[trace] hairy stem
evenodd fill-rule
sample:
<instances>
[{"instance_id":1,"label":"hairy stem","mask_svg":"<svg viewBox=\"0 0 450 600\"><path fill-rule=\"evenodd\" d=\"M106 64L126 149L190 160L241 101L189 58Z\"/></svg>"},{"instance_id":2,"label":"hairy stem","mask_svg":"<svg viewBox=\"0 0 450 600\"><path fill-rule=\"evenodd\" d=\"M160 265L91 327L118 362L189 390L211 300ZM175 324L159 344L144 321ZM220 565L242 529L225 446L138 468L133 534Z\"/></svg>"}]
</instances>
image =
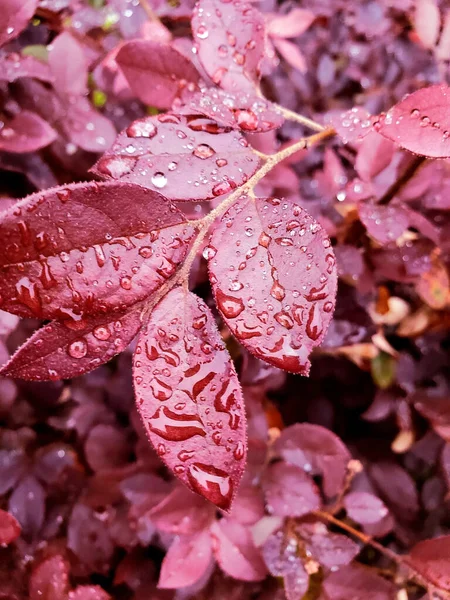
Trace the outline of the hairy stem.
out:
<instances>
[{"instance_id":1,"label":"hairy stem","mask_svg":"<svg viewBox=\"0 0 450 600\"><path fill-rule=\"evenodd\" d=\"M413 160L402 175L393 183L379 201L378 204L381 205L387 205L398 193L406 184L418 171L427 159L423 156L416 156Z\"/></svg>"},{"instance_id":2,"label":"hairy stem","mask_svg":"<svg viewBox=\"0 0 450 600\"><path fill-rule=\"evenodd\" d=\"M319 132L325 130L326 128L318 123L306 117L296 113L295 112L281 106L277 105L277 109L286 119L294 121L299 123L315 131Z\"/></svg>"}]
</instances>

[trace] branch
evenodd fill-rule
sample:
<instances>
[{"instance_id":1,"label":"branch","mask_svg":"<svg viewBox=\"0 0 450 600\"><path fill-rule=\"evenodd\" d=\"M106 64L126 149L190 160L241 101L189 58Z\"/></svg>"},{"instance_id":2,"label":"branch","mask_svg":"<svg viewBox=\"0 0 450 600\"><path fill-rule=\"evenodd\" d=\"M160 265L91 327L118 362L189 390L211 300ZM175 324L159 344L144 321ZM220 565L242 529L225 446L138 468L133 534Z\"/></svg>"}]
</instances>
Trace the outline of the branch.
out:
<instances>
[{"instance_id":1,"label":"branch","mask_svg":"<svg viewBox=\"0 0 450 600\"><path fill-rule=\"evenodd\" d=\"M417 173L420 168L426 161L426 157L420 156L415 156L413 160L409 165L405 171L389 188L379 201L378 204L381 205L387 205L391 201L413 176Z\"/></svg>"},{"instance_id":2,"label":"branch","mask_svg":"<svg viewBox=\"0 0 450 600\"><path fill-rule=\"evenodd\" d=\"M277 105L277 109L286 119L294 121L299 123L315 131L319 132L325 130L325 127L314 121L306 117L296 113L288 109L281 106Z\"/></svg>"}]
</instances>

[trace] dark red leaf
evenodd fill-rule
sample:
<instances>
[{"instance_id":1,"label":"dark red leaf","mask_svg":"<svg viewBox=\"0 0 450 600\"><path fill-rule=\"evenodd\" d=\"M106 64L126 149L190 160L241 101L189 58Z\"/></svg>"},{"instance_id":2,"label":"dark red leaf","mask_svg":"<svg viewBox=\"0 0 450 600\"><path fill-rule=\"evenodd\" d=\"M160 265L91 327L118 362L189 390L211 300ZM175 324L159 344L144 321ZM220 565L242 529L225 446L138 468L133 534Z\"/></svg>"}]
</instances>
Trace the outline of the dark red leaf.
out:
<instances>
[{"instance_id":1,"label":"dark red leaf","mask_svg":"<svg viewBox=\"0 0 450 600\"><path fill-rule=\"evenodd\" d=\"M191 21L194 38L199 58L205 69L215 83L224 89L231 90L239 89L246 91L254 90L260 74L259 70L261 62L264 56L265 44L265 28L263 15L250 4L243 2L222 2L218 0L200 0L197 4Z\"/></svg>"},{"instance_id":2,"label":"dark red leaf","mask_svg":"<svg viewBox=\"0 0 450 600\"><path fill-rule=\"evenodd\" d=\"M323 588L325 592L327 600L346 600L364 598L370 598L370 600L395 600L397 597L397 588L393 583L385 579L368 568L358 565L348 565L329 575L323 583Z\"/></svg>"},{"instance_id":3,"label":"dark red leaf","mask_svg":"<svg viewBox=\"0 0 450 600\"><path fill-rule=\"evenodd\" d=\"M421 541L412 548L409 561L417 571L423 575L430 582L442 589L450 590L450 536L448 535L432 539Z\"/></svg>"},{"instance_id":4,"label":"dark red leaf","mask_svg":"<svg viewBox=\"0 0 450 600\"><path fill-rule=\"evenodd\" d=\"M11 514L5 511L0 509L0 545L7 545L14 541L20 534L21 530L20 524L18 522Z\"/></svg>"},{"instance_id":5,"label":"dark red leaf","mask_svg":"<svg viewBox=\"0 0 450 600\"><path fill-rule=\"evenodd\" d=\"M100 586L92 585L85 586L79 586L74 590L69 592L68 600L110 600L111 596L104 590Z\"/></svg>"},{"instance_id":6,"label":"dark red leaf","mask_svg":"<svg viewBox=\"0 0 450 600\"><path fill-rule=\"evenodd\" d=\"M296 530L303 541L308 555L318 562L321 566L334 571L350 563L360 553L360 546L345 535L330 532L323 523L316 522L312 524L305 523L298 526Z\"/></svg>"},{"instance_id":7,"label":"dark red leaf","mask_svg":"<svg viewBox=\"0 0 450 600\"><path fill-rule=\"evenodd\" d=\"M30 600L67 600L67 596L69 584L68 578L69 576L69 565L65 559L60 555L56 555L45 560L36 567L32 572L30 579L29 588Z\"/></svg>"},{"instance_id":8,"label":"dark red leaf","mask_svg":"<svg viewBox=\"0 0 450 600\"><path fill-rule=\"evenodd\" d=\"M192 585L202 578L207 570L213 557L212 555L211 536L208 530L201 530L190 535L180 536L176 538L168 550L162 562L159 582L157 587L165 589L176 589Z\"/></svg>"},{"instance_id":9,"label":"dark red leaf","mask_svg":"<svg viewBox=\"0 0 450 600\"><path fill-rule=\"evenodd\" d=\"M134 382L138 408L149 436L158 453L174 473L191 489L225 510L229 509L245 466L246 444L246 424L242 395L234 367L218 333L212 313L200 298L179 287L169 292L153 311L146 329L140 335L134 357Z\"/></svg>"},{"instance_id":10,"label":"dark red leaf","mask_svg":"<svg viewBox=\"0 0 450 600\"><path fill-rule=\"evenodd\" d=\"M302 469L294 465L290 465L283 462L279 462L270 466L267 471L263 482L268 512L280 516L300 517L320 508L321 502L319 491L316 485L310 476Z\"/></svg>"},{"instance_id":11,"label":"dark red leaf","mask_svg":"<svg viewBox=\"0 0 450 600\"><path fill-rule=\"evenodd\" d=\"M344 499L344 503L348 516L359 524L375 524L388 515L388 510L382 501L373 494L366 492L353 492L346 495Z\"/></svg>"},{"instance_id":12,"label":"dark red leaf","mask_svg":"<svg viewBox=\"0 0 450 600\"><path fill-rule=\"evenodd\" d=\"M281 456L287 462L298 466L314 475L323 475L322 485L325 493L328 497L334 496L342 489L349 461L351 457L349 451L339 437L332 432L321 426L307 423L300 423L291 426L282 431L274 446L274 451Z\"/></svg>"},{"instance_id":13,"label":"dark red leaf","mask_svg":"<svg viewBox=\"0 0 450 600\"><path fill-rule=\"evenodd\" d=\"M450 88L444 84L427 87L414 92L390 109L386 115L381 115L378 121L374 126L379 133L406 149L420 155L437 158L450 156Z\"/></svg>"},{"instance_id":14,"label":"dark red leaf","mask_svg":"<svg viewBox=\"0 0 450 600\"><path fill-rule=\"evenodd\" d=\"M213 548L215 557L222 570L229 576L242 581L262 581L266 576L267 570L260 552L255 546L253 540L250 530L237 522L226 519L223 519L214 523L211 529L211 533L213 537Z\"/></svg>"},{"instance_id":15,"label":"dark red leaf","mask_svg":"<svg viewBox=\"0 0 450 600\"><path fill-rule=\"evenodd\" d=\"M308 355L323 339L334 310L337 278L334 256L329 239L318 223L292 200L268 199L243 197L224 216L212 235L208 249L210 277L218 307L231 331L246 348L258 357L280 368L297 373L308 374L310 365Z\"/></svg>"},{"instance_id":16,"label":"dark red leaf","mask_svg":"<svg viewBox=\"0 0 450 600\"><path fill-rule=\"evenodd\" d=\"M23 110L10 120L6 122L0 130L0 151L19 153L34 152L49 145L56 139L57 135L56 131L45 121L41 117L34 113L29 111Z\"/></svg>"},{"instance_id":17,"label":"dark red leaf","mask_svg":"<svg viewBox=\"0 0 450 600\"><path fill-rule=\"evenodd\" d=\"M375 463L369 465L368 470L370 476L383 500L399 519L406 521L415 519L419 511L419 501L418 494L415 482L406 470L393 462L384 461Z\"/></svg>"},{"instance_id":18,"label":"dark red leaf","mask_svg":"<svg viewBox=\"0 0 450 600\"><path fill-rule=\"evenodd\" d=\"M2 13L0 24L0 47L15 38L16 38L27 25L34 13L38 4L38 0L3 0L1 5Z\"/></svg>"},{"instance_id":19,"label":"dark red leaf","mask_svg":"<svg viewBox=\"0 0 450 600\"><path fill-rule=\"evenodd\" d=\"M0 236L3 241L0 251L0 284L1 308L22 316L38 316L44 318L72 318L77 321L83 315L121 310L144 298L159 287L172 275L186 254L187 244L193 232L180 212L163 197L158 194L130 184L92 182L51 189L25 198L0 216Z\"/></svg>"},{"instance_id":20,"label":"dark red leaf","mask_svg":"<svg viewBox=\"0 0 450 600\"><path fill-rule=\"evenodd\" d=\"M32 77L41 81L48 82L53 82L53 76L48 65L32 56L24 56L15 53L0 57L0 80L11 83L23 77Z\"/></svg>"},{"instance_id":21,"label":"dark red leaf","mask_svg":"<svg viewBox=\"0 0 450 600\"><path fill-rule=\"evenodd\" d=\"M8 510L18 521L22 529L23 536L29 539L35 539L44 522L45 510L45 493L43 488L36 478L30 475L23 478L14 490L11 495L8 502Z\"/></svg>"},{"instance_id":22,"label":"dark red leaf","mask_svg":"<svg viewBox=\"0 0 450 600\"><path fill-rule=\"evenodd\" d=\"M59 379L66 379L78 376L94 369L125 349L136 335L141 325L140 317L142 306L125 311L85 317L77 321L71 319L63 321L54 321L40 329L19 348L9 362L0 369L0 374L16 378L41 381Z\"/></svg>"},{"instance_id":23,"label":"dark red leaf","mask_svg":"<svg viewBox=\"0 0 450 600\"><path fill-rule=\"evenodd\" d=\"M173 101L184 93L197 91L200 78L199 74L193 63L170 45L157 43L149 40L132 40L121 47L116 57L116 61L122 70L134 94L143 102L160 109L168 109L172 107Z\"/></svg>"},{"instance_id":24,"label":"dark red leaf","mask_svg":"<svg viewBox=\"0 0 450 600\"><path fill-rule=\"evenodd\" d=\"M202 114L222 125L252 133L268 131L281 126L284 121L284 117L271 102L252 94L237 92L229 92L215 88L210 88L194 94L180 110L181 114Z\"/></svg>"},{"instance_id":25,"label":"dark red leaf","mask_svg":"<svg viewBox=\"0 0 450 600\"><path fill-rule=\"evenodd\" d=\"M205 200L228 193L245 182L258 168L260 160L244 138L235 131L227 131L208 119L197 118L191 119L179 115L166 114L155 117L149 117L136 121L120 134L113 146L96 164L93 171L102 178L133 182L153 190L162 191L166 197L175 200Z\"/></svg>"}]
</instances>

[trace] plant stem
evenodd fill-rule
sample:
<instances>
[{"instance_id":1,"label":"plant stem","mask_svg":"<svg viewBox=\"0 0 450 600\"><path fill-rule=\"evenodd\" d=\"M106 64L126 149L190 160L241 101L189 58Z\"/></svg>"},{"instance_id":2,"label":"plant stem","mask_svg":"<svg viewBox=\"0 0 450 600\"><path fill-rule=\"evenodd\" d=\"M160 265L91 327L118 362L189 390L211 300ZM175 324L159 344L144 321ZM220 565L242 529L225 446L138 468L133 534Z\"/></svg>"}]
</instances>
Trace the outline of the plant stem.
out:
<instances>
[{"instance_id":1,"label":"plant stem","mask_svg":"<svg viewBox=\"0 0 450 600\"><path fill-rule=\"evenodd\" d=\"M378 202L379 205L387 205L398 193L404 186L417 172L427 159L422 156L415 156L413 160L406 169L404 173L393 183L382 197Z\"/></svg>"},{"instance_id":2,"label":"plant stem","mask_svg":"<svg viewBox=\"0 0 450 600\"><path fill-rule=\"evenodd\" d=\"M148 1L149 0L139 0L139 2L141 6L145 12L149 20L155 22L159 21L159 18L153 10Z\"/></svg>"},{"instance_id":3,"label":"plant stem","mask_svg":"<svg viewBox=\"0 0 450 600\"><path fill-rule=\"evenodd\" d=\"M299 123L315 131L319 132L325 130L326 128L318 123L306 117L296 113L295 112L281 106L277 105L277 109L286 119L294 121Z\"/></svg>"}]
</instances>

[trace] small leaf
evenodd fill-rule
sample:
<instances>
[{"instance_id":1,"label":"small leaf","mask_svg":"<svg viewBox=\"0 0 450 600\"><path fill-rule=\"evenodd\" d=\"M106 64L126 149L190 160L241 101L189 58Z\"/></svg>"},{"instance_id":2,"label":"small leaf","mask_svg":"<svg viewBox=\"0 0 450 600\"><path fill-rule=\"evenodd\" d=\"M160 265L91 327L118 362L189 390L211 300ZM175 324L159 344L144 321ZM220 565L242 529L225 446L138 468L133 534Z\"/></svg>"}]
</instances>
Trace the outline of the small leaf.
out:
<instances>
[{"instance_id":1,"label":"small leaf","mask_svg":"<svg viewBox=\"0 0 450 600\"><path fill-rule=\"evenodd\" d=\"M440 84L421 89L409 95L389 110L385 116L381 115L374 126L377 131L403 148L420 155L436 158L450 157L450 88L444 84Z\"/></svg>"},{"instance_id":2,"label":"small leaf","mask_svg":"<svg viewBox=\"0 0 450 600\"><path fill-rule=\"evenodd\" d=\"M142 307L131 310L88 317L78 320L54 321L38 330L16 352L9 362L0 369L0 374L15 378L40 381L72 378L88 372L109 361L112 357L126 349L141 327L140 315L142 311Z\"/></svg>"},{"instance_id":3,"label":"small leaf","mask_svg":"<svg viewBox=\"0 0 450 600\"><path fill-rule=\"evenodd\" d=\"M8 511L16 518L22 529L22 534L26 539L31 540L36 538L44 522L45 510L45 493L42 486L34 476L30 475L24 477L13 491L8 502Z\"/></svg>"},{"instance_id":4,"label":"small leaf","mask_svg":"<svg viewBox=\"0 0 450 600\"><path fill-rule=\"evenodd\" d=\"M225 519L216 522L212 525L211 532L213 539L213 548L215 557L219 565L224 573L235 579L243 581L261 581L266 578L267 570L259 550L255 547L250 530L246 527L234 521Z\"/></svg>"},{"instance_id":5,"label":"small leaf","mask_svg":"<svg viewBox=\"0 0 450 600\"><path fill-rule=\"evenodd\" d=\"M450 535L446 535L437 538L425 540L418 543L413 547L410 553L409 563L430 582L442 589L450 591Z\"/></svg>"},{"instance_id":6,"label":"small leaf","mask_svg":"<svg viewBox=\"0 0 450 600\"><path fill-rule=\"evenodd\" d=\"M2 13L2 17L0 21L0 47L15 38L25 29L29 21L34 14L38 4L38 0L3 0L1 5Z\"/></svg>"},{"instance_id":7,"label":"small leaf","mask_svg":"<svg viewBox=\"0 0 450 600\"><path fill-rule=\"evenodd\" d=\"M205 118L164 114L157 117L149 117L135 121L124 131L118 137L112 148L98 161L92 170L102 178L133 182L153 190L161 191L167 197L173 200L205 200L225 194L245 183L257 169L260 163L260 159L241 135L234 131L230 131Z\"/></svg>"},{"instance_id":8,"label":"small leaf","mask_svg":"<svg viewBox=\"0 0 450 600\"><path fill-rule=\"evenodd\" d=\"M368 135L363 139L359 147L355 163L355 168L358 174L363 181L370 181L383 170L390 165L395 152L395 144L374 131L370 131Z\"/></svg>"},{"instance_id":9,"label":"small leaf","mask_svg":"<svg viewBox=\"0 0 450 600\"><path fill-rule=\"evenodd\" d=\"M416 285L416 291L425 303L432 308L437 310L441 310L450 304L450 281L446 266L441 260L434 259L429 270L421 273Z\"/></svg>"},{"instance_id":10,"label":"small leaf","mask_svg":"<svg viewBox=\"0 0 450 600\"><path fill-rule=\"evenodd\" d=\"M23 110L10 120L5 122L4 126L0 131L0 151L16 153L21 153L34 152L49 145L56 139L57 135L56 131L45 121L38 114L25 110Z\"/></svg>"},{"instance_id":11,"label":"small leaf","mask_svg":"<svg viewBox=\"0 0 450 600\"><path fill-rule=\"evenodd\" d=\"M49 65L54 78L54 86L57 92L64 95L82 96L87 93L88 65L83 48L80 44L68 31L64 31L52 41L48 59Z\"/></svg>"},{"instance_id":12,"label":"small leaf","mask_svg":"<svg viewBox=\"0 0 450 600\"><path fill-rule=\"evenodd\" d=\"M439 34L441 22L439 8L435 0L416 0L414 18L414 28L422 44L427 48L433 48L437 41Z\"/></svg>"},{"instance_id":13,"label":"small leaf","mask_svg":"<svg viewBox=\"0 0 450 600\"><path fill-rule=\"evenodd\" d=\"M0 545L7 545L13 542L20 535L21 529L20 525L13 515L5 511L0 509Z\"/></svg>"},{"instance_id":14,"label":"small leaf","mask_svg":"<svg viewBox=\"0 0 450 600\"><path fill-rule=\"evenodd\" d=\"M116 137L116 131L111 121L102 114L93 109L92 105L88 99L84 97L78 97L75 103L67 103L65 109L65 116L61 119L60 124L68 137L75 145L88 152L102 152L111 147ZM66 98L63 102L67 102Z\"/></svg>"},{"instance_id":15,"label":"small leaf","mask_svg":"<svg viewBox=\"0 0 450 600\"><path fill-rule=\"evenodd\" d=\"M56 555L46 559L33 569L30 579L29 590L30 600L66 600L69 586L69 565L65 559L60 555Z\"/></svg>"},{"instance_id":16,"label":"small leaf","mask_svg":"<svg viewBox=\"0 0 450 600\"><path fill-rule=\"evenodd\" d=\"M32 77L41 81L51 83L53 80L53 76L48 65L32 56L21 56L14 53L0 57L0 81L7 81L11 83L21 78L28 77Z\"/></svg>"},{"instance_id":17,"label":"small leaf","mask_svg":"<svg viewBox=\"0 0 450 600\"><path fill-rule=\"evenodd\" d=\"M395 359L388 353L381 351L371 360L371 369L372 377L376 385L381 389L387 389L392 385L395 379L396 363Z\"/></svg>"},{"instance_id":18,"label":"small leaf","mask_svg":"<svg viewBox=\"0 0 450 600\"><path fill-rule=\"evenodd\" d=\"M130 184L90 182L54 188L32 195L17 203L0 216L0 234L3 244L0 248L0 284L1 308L20 316L79 320L81 316L121 310L138 302L153 292L172 276L184 258L194 228L186 225L186 218L161 195Z\"/></svg>"},{"instance_id":19,"label":"small leaf","mask_svg":"<svg viewBox=\"0 0 450 600\"><path fill-rule=\"evenodd\" d=\"M161 531L180 535L193 534L199 530L206 529L213 520L215 515L214 507L200 496L191 492L183 486L178 486L157 505L148 512L148 516L157 528Z\"/></svg>"},{"instance_id":20,"label":"small leaf","mask_svg":"<svg viewBox=\"0 0 450 600\"><path fill-rule=\"evenodd\" d=\"M212 556L211 536L209 530L200 530L199 532L188 535L183 535L176 537L163 559L158 587L162 589L176 589L192 585L202 578L211 563Z\"/></svg>"},{"instance_id":21,"label":"small leaf","mask_svg":"<svg viewBox=\"0 0 450 600\"><path fill-rule=\"evenodd\" d=\"M377 204L371 201L359 203L358 208L360 219L362 223L366 228L369 235L383 245L393 242L401 236L408 227L410 221L408 211L401 205L391 204L387 206Z\"/></svg>"},{"instance_id":22,"label":"small leaf","mask_svg":"<svg viewBox=\"0 0 450 600\"><path fill-rule=\"evenodd\" d=\"M373 494L366 492L351 492L345 496L344 501L345 508L349 517L358 523L363 524L371 524L376 523L387 516L388 510L382 501Z\"/></svg>"},{"instance_id":23,"label":"small leaf","mask_svg":"<svg viewBox=\"0 0 450 600\"><path fill-rule=\"evenodd\" d=\"M370 598L370 600L395 600L397 597L397 588L393 583L385 579L368 568L360 565L355 564L346 566L330 574L323 583L323 589L326 595L327 600L348 600L351 598Z\"/></svg>"},{"instance_id":24,"label":"small leaf","mask_svg":"<svg viewBox=\"0 0 450 600\"><path fill-rule=\"evenodd\" d=\"M316 16L311 10L299 8L295 8L286 14L273 16L269 20L267 28L267 32L269 36L285 38L293 38L298 36L305 32L315 20Z\"/></svg>"},{"instance_id":25,"label":"small leaf","mask_svg":"<svg viewBox=\"0 0 450 600\"><path fill-rule=\"evenodd\" d=\"M333 126L344 143L352 143L364 139L372 130L372 117L363 107L354 107L347 111L333 114L326 119Z\"/></svg>"},{"instance_id":26,"label":"small leaf","mask_svg":"<svg viewBox=\"0 0 450 600\"><path fill-rule=\"evenodd\" d=\"M124 74L133 92L142 102L160 109L170 109L175 99L179 97L185 92L192 92L198 89L200 76L197 70L191 62L177 50L168 44L162 44L147 40L132 40L124 44L117 53L116 60Z\"/></svg>"},{"instance_id":27,"label":"small leaf","mask_svg":"<svg viewBox=\"0 0 450 600\"><path fill-rule=\"evenodd\" d=\"M272 514L279 516L285 516L300 517L320 508L321 503L319 491L311 477L300 468L296 466L278 462L269 467L264 479L263 484L267 505L267 510Z\"/></svg>"},{"instance_id":28,"label":"small leaf","mask_svg":"<svg viewBox=\"0 0 450 600\"><path fill-rule=\"evenodd\" d=\"M358 545L348 537L341 534L330 532L324 524L319 522L313 523L302 523L296 527L296 531L302 540L308 556L310 556L319 563L322 567L334 571L350 563L359 553L361 549Z\"/></svg>"},{"instance_id":29,"label":"small leaf","mask_svg":"<svg viewBox=\"0 0 450 600\"><path fill-rule=\"evenodd\" d=\"M158 453L168 466L187 486L224 510L229 509L245 466L246 444L245 416L242 395L234 367L217 330L212 313L200 298L178 287L169 292L153 311L146 329L140 334L134 357L134 381L137 405L150 439Z\"/></svg>"},{"instance_id":30,"label":"small leaf","mask_svg":"<svg viewBox=\"0 0 450 600\"><path fill-rule=\"evenodd\" d=\"M224 216L212 235L208 250L210 277L218 307L231 331L244 346L257 357L285 370L307 375L310 365L308 355L323 339L334 309L337 277L334 256L329 239L318 223L292 200L242 197Z\"/></svg>"},{"instance_id":31,"label":"small leaf","mask_svg":"<svg viewBox=\"0 0 450 600\"><path fill-rule=\"evenodd\" d=\"M259 68L264 55L265 45L265 27L263 15L255 8L246 2L226 3L216 0L200 0L195 7L191 23L199 59L207 72L216 84L227 90L240 89L244 91L253 91L260 75Z\"/></svg>"}]
</instances>

